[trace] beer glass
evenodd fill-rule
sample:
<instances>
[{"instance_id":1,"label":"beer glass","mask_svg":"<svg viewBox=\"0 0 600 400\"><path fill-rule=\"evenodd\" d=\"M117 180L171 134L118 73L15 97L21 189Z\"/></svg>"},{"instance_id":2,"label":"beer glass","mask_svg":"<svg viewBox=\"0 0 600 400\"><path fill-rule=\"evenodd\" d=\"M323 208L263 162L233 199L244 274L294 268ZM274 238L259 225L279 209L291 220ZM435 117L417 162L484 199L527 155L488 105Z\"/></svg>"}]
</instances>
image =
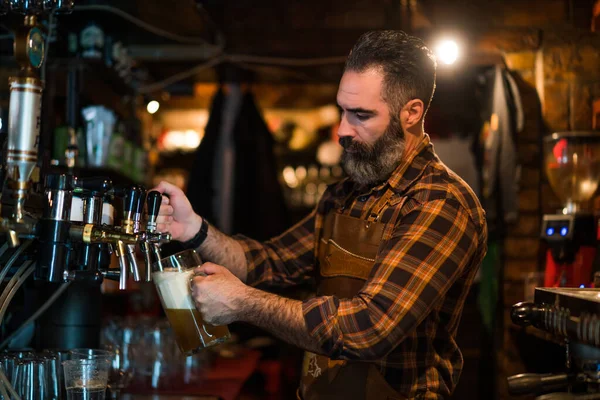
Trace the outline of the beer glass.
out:
<instances>
[{"instance_id":1,"label":"beer glass","mask_svg":"<svg viewBox=\"0 0 600 400\"><path fill-rule=\"evenodd\" d=\"M229 339L230 334L227 326L214 326L204 322L200 312L196 309L191 292L191 281L194 275L193 269L202 264L200 257L194 250L186 250L162 259L160 263L155 263L153 278L164 310L174 332L176 341L182 353L188 356L194 354L207 347L221 343Z\"/></svg>"}]
</instances>

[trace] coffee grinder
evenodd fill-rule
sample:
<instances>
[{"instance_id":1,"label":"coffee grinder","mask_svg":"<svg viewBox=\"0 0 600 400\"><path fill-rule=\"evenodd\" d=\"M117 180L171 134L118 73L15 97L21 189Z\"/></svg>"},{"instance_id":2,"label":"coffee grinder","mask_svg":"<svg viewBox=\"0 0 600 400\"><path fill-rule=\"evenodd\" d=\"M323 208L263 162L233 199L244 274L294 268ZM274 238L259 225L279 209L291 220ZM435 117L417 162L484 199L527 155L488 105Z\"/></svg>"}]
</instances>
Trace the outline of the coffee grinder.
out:
<instances>
[{"instance_id":1,"label":"coffee grinder","mask_svg":"<svg viewBox=\"0 0 600 400\"><path fill-rule=\"evenodd\" d=\"M558 132L544 138L544 160L545 170L551 187L564 206L557 213L544 215L542 224L541 237L548 245L546 259L544 287L590 287L593 281L593 266L596 249L597 236L595 219L590 206L590 200L596 191L600 177L600 132Z\"/></svg>"}]
</instances>

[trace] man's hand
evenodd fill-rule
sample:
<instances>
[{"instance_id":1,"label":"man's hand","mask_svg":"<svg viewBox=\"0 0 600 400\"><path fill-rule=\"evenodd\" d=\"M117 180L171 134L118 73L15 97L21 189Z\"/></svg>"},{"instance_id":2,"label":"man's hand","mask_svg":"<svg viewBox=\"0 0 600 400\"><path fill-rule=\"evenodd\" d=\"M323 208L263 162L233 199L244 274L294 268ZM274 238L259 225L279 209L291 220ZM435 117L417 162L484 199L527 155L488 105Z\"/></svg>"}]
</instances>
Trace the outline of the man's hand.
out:
<instances>
[{"instance_id":1,"label":"man's hand","mask_svg":"<svg viewBox=\"0 0 600 400\"><path fill-rule=\"evenodd\" d=\"M183 192L176 186L166 182L161 181L157 187L153 189L163 194L162 201L157 220L157 228L159 232L170 232L173 240L184 242L193 238L200 228L202 221L201 217L195 213L189 201Z\"/></svg>"},{"instance_id":2,"label":"man's hand","mask_svg":"<svg viewBox=\"0 0 600 400\"><path fill-rule=\"evenodd\" d=\"M239 320L239 315L244 302L245 293L248 287L243 283L226 268L212 263L205 263L194 270L195 275L192 281L192 295L197 308L201 313L205 321L213 325L224 325Z\"/></svg>"}]
</instances>

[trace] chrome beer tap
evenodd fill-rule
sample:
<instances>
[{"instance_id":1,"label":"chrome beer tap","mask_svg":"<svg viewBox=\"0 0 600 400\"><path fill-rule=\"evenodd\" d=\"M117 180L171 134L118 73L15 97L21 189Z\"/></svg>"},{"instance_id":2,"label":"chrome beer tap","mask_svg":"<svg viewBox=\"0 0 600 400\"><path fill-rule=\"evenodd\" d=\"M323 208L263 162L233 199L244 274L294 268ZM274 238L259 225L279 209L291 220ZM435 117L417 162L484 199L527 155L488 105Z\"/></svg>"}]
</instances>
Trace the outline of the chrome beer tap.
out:
<instances>
[{"instance_id":1,"label":"chrome beer tap","mask_svg":"<svg viewBox=\"0 0 600 400\"><path fill-rule=\"evenodd\" d=\"M130 191L135 192L135 196L133 196L132 203L133 207L132 212L127 214L131 216L132 220L127 223L126 233L138 234L140 230L140 221L145 198L145 190L143 186L139 185L134 185ZM130 271L133 276L135 282L139 282L141 278L137 261L135 256L136 244L127 244L127 259L130 267Z\"/></svg>"},{"instance_id":2,"label":"chrome beer tap","mask_svg":"<svg viewBox=\"0 0 600 400\"><path fill-rule=\"evenodd\" d=\"M118 258L120 267L119 282L119 289L123 290L126 289L126 285L129 269L133 276L135 281L139 281L140 277L137 262L135 258L135 245L137 241L127 243L122 240L116 240L116 254ZM132 235L138 238L134 233L135 229L135 215L138 211L141 194L141 188L135 185L121 192L123 196L123 218L121 226L121 233L128 235Z\"/></svg>"},{"instance_id":3,"label":"chrome beer tap","mask_svg":"<svg viewBox=\"0 0 600 400\"><path fill-rule=\"evenodd\" d=\"M83 200L83 224L91 224L100 227L102 224L103 199L107 192L113 189L112 181L103 177L97 178L75 178L75 192L80 192ZM95 271L98 270L98 259L101 245L84 243L79 247L79 251L76 269L81 270Z\"/></svg>"},{"instance_id":4,"label":"chrome beer tap","mask_svg":"<svg viewBox=\"0 0 600 400\"><path fill-rule=\"evenodd\" d=\"M147 209L148 219L146 229L146 236L143 242L142 250L144 254L146 269L145 281L149 283L152 279L152 257L153 255L158 269L162 271L160 244L168 242L171 240L171 235L167 233L161 233L157 232L157 219L162 199L161 193L157 191L150 191L147 196Z\"/></svg>"}]
</instances>

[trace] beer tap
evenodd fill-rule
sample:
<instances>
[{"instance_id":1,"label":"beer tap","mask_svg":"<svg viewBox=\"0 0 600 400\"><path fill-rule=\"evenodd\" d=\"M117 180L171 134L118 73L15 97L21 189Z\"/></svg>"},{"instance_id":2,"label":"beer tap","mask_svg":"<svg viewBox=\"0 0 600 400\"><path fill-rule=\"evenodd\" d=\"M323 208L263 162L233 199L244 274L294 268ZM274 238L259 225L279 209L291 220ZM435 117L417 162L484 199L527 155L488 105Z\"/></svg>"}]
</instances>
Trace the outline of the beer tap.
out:
<instances>
[{"instance_id":1,"label":"beer tap","mask_svg":"<svg viewBox=\"0 0 600 400\"><path fill-rule=\"evenodd\" d=\"M113 191L109 191L111 192L106 193L103 199L103 207L101 224L105 225L114 226L114 210L113 203L114 195ZM109 269L111 261L111 256L114 252L114 248L112 243L104 243L98 245L100 249L98 256L98 267L101 271L105 271Z\"/></svg>"},{"instance_id":2,"label":"beer tap","mask_svg":"<svg viewBox=\"0 0 600 400\"><path fill-rule=\"evenodd\" d=\"M116 254L118 258L120 267L119 282L119 289L123 290L126 289L126 285L128 273L128 266L136 282L140 280L138 265L135 256L135 242L130 246L122 240L116 240ZM135 228L135 216L138 212L142 188L136 185L122 191L123 199L123 219L121 229L124 234L133 235Z\"/></svg>"},{"instance_id":3,"label":"beer tap","mask_svg":"<svg viewBox=\"0 0 600 400\"><path fill-rule=\"evenodd\" d=\"M103 199L106 193L113 189L112 181L106 178L103 177L99 178L75 178L75 192L80 191L83 199L83 224L91 224L100 227L102 222ZM97 244L84 243L80 248L77 265L78 270L98 271L98 259L101 245Z\"/></svg>"},{"instance_id":4,"label":"beer tap","mask_svg":"<svg viewBox=\"0 0 600 400\"><path fill-rule=\"evenodd\" d=\"M152 255L154 255L158 269L162 272L163 266L162 268L160 249L160 244L171 240L170 234L160 233L157 232L157 220L158 214L162 200L162 196L160 192L156 191L150 191L147 196L147 208L148 218L146 232L146 240L144 240L142 249L144 254L146 267L146 273L145 280L149 283L152 279Z\"/></svg>"},{"instance_id":5,"label":"beer tap","mask_svg":"<svg viewBox=\"0 0 600 400\"><path fill-rule=\"evenodd\" d=\"M86 179L77 179L76 185L79 191L85 194L84 198L83 223L72 223L70 230L71 241L82 243L77 265L77 270L69 272L65 278L69 280L83 280L99 282L105 277L111 279L119 279L121 290L126 288L127 273L129 252L127 247L134 246L139 241L139 237L130 230L128 232L116 227L102 223L104 203L104 199L112 189L112 182L105 178L90 178ZM102 255L112 245L116 245L120 268L118 272L108 270L109 260L106 254Z\"/></svg>"},{"instance_id":6,"label":"beer tap","mask_svg":"<svg viewBox=\"0 0 600 400\"><path fill-rule=\"evenodd\" d=\"M133 227L134 233L141 232L141 221L143 213L146 197L146 190L143 185L138 185L139 197L136 205L136 209L133 215L134 220Z\"/></svg>"},{"instance_id":7,"label":"beer tap","mask_svg":"<svg viewBox=\"0 0 600 400\"><path fill-rule=\"evenodd\" d=\"M128 230L126 233L132 233L137 234L140 230L140 221L145 198L145 190L143 186L139 185L135 185L131 188L131 192L135 192L132 201L133 209L133 213L131 213L132 221L127 224ZM132 275L133 275L134 281L138 282L141 280L138 263L135 254L136 244L127 244L127 257Z\"/></svg>"},{"instance_id":8,"label":"beer tap","mask_svg":"<svg viewBox=\"0 0 600 400\"><path fill-rule=\"evenodd\" d=\"M117 246L117 256L119 260L120 267L118 271L107 270L101 271L97 270L89 271L70 271L65 276L67 280L84 280L101 282L103 277L115 280L119 279L119 289L126 289L127 271L128 264L126 258L127 250L127 246L131 244L135 245L141 239L139 235L126 233L114 227L108 226L100 226L92 224L78 225L71 225L69 232L71 241L94 245L101 244L112 244Z\"/></svg>"}]
</instances>

